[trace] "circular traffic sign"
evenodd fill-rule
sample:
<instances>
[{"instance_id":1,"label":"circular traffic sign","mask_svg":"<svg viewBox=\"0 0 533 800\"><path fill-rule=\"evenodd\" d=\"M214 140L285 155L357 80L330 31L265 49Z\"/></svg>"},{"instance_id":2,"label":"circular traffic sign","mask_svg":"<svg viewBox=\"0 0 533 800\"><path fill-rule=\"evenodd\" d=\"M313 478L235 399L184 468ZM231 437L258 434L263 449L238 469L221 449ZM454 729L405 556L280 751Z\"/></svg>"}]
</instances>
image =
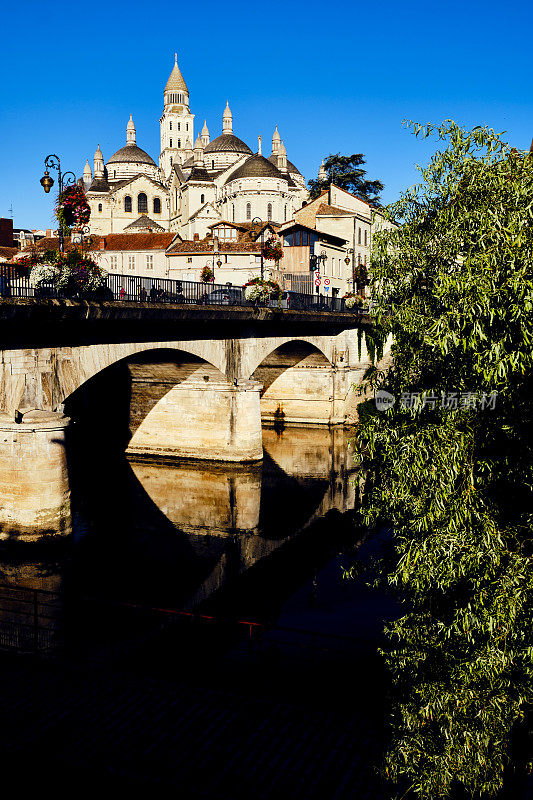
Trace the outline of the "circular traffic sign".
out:
<instances>
[{"instance_id":1,"label":"circular traffic sign","mask_svg":"<svg viewBox=\"0 0 533 800\"><path fill-rule=\"evenodd\" d=\"M316 287L321 285L321 280L320 278L316 278L314 282Z\"/></svg>"},{"instance_id":2,"label":"circular traffic sign","mask_svg":"<svg viewBox=\"0 0 533 800\"><path fill-rule=\"evenodd\" d=\"M325 286L329 286L330 284L330 280L329 278L325 278L324 280L324 284Z\"/></svg>"}]
</instances>

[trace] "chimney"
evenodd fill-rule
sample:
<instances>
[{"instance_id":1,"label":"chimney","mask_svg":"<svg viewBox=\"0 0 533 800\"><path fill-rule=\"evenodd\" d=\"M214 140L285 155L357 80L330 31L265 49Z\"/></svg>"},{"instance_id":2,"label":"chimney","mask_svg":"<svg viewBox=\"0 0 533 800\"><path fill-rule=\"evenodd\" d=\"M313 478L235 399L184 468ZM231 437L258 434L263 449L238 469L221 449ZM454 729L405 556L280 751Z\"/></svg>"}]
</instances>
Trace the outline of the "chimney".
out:
<instances>
[{"instance_id":1,"label":"chimney","mask_svg":"<svg viewBox=\"0 0 533 800\"><path fill-rule=\"evenodd\" d=\"M99 248L100 250L104 250L105 248L105 236L102 236L99 242Z\"/></svg>"},{"instance_id":2,"label":"chimney","mask_svg":"<svg viewBox=\"0 0 533 800\"><path fill-rule=\"evenodd\" d=\"M200 237L199 238L199 233L194 233L193 238L194 241L199 241Z\"/></svg>"}]
</instances>

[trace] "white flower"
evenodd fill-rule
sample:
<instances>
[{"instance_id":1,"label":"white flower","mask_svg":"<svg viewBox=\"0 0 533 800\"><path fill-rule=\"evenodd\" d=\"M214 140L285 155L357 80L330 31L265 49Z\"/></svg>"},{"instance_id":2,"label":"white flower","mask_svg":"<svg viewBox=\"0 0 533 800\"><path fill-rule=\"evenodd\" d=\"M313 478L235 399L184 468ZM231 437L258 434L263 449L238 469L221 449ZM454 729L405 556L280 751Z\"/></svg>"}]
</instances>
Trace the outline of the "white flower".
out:
<instances>
[{"instance_id":1,"label":"white flower","mask_svg":"<svg viewBox=\"0 0 533 800\"><path fill-rule=\"evenodd\" d=\"M270 290L266 287L264 287L258 284L253 284L246 287L245 290L245 299L250 301L261 300L267 300L270 295Z\"/></svg>"},{"instance_id":2,"label":"white flower","mask_svg":"<svg viewBox=\"0 0 533 800\"><path fill-rule=\"evenodd\" d=\"M35 288L36 288L47 282L55 282L59 276L60 272L57 266L50 264L42 263L34 266L31 271L30 276L30 285Z\"/></svg>"}]
</instances>

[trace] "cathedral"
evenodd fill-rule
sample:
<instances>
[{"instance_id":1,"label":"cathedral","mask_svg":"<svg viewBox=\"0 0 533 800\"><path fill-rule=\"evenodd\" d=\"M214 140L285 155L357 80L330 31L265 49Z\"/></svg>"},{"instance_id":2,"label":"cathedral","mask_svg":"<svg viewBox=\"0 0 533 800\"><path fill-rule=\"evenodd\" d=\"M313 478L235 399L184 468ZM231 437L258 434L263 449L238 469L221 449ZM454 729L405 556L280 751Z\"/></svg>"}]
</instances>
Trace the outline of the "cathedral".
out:
<instances>
[{"instance_id":1,"label":"cathedral","mask_svg":"<svg viewBox=\"0 0 533 800\"><path fill-rule=\"evenodd\" d=\"M135 126L131 115L126 127L126 143L105 162L99 144L94 155L94 175L88 160L79 183L85 190L91 209L90 229L95 234L154 232L168 231L177 233L184 239L204 238L212 225L220 221L246 223L257 217L264 221L281 224L290 220L308 197L304 176L288 159L286 149L276 127L272 139L272 151L269 157L262 155L260 135L256 154L233 131L233 117L228 102L223 113L221 134L211 140L206 121L198 135L194 138L194 115L190 110L189 91L178 65L176 56L174 65L164 90L164 105L160 123L161 150L158 164L137 144Z\"/></svg>"}]
</instances>

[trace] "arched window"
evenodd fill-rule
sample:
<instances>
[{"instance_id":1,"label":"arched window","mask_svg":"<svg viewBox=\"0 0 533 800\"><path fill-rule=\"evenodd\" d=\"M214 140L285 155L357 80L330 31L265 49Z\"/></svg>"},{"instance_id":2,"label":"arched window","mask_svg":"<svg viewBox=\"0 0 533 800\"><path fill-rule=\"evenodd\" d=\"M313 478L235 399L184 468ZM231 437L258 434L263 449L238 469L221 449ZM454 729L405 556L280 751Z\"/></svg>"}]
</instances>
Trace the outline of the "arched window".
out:
<instances>
[{"instance_id":1,"label":"arched window","mask_svg":"<svg viewBox=\"0 0 533 800\"><path fill-rule=\"evenodd\" d=\"M251 203L247 203L246 208L246 219L249 220L251 219Z\"/></svg>"},{"instance_id":2,"label":"arched window","mask_svg":"<svg viewBox=\"0 0 533 800\"><path fill-rule=\"evenodd\" d=\"M170 166L174 165L173 164L173 159L171 155L170 160Z\"/></svg>"},{"instance_id":3,"label":"arched window","mask_svg":"<svg viewBox=\"0 0 533 800\"><path fill-rule=\"evenodd\" d=\"M124 201L124 211L127 212L131 212L132 210L132 200L131 196L125 196Z\"/></svg>"},{"instance_id":4,"label":"arched window","mask_svg":"<svg viewBox=\"0 0 533 800\"><path fill-rule=\"evenodd\" d=\"M138 213L146 213L148 212L148 208L147 195L144 193L140 193L138 196Z\"/></svg>"},{"instance_id":5,"label":"arched window","mask_svg":"<svg viewBox=\"0 0 533 800\"><path fill-rule=\"evenodd\" d=\"M170 139L170 143L169 145L171 149L172 147L172 141L173 141L171 137Z\"/></svg>"},{"instance_id":6,"label":"arched window","mask_svg":"<svg viewBox=\"0 0 533 800\"><path fill-rule=\"evenodd\" d=\"M272 219L272 205L270 202L267 207L267 218L270 222Z\"/></svg>"},{"instance_id":7,"label":"arched window","mask_svg":"<svg viewBox=\"0 0 533 800\"><path fill-rule=\"evenodd\" d=\"M181 149L181 139L178 139L178 148Z\"/></svg>"},{"instance_id":8,"label":"arched window","mask_svg":"<svg viewBox=\"0 0 533 800\"><path fill-rule=\"evenodd\" d=\"M214 160L212 160L212 167L210 168L214 169Z\"/></svg>"},{"instance_id":9,"label":"arched window","mask_svg":"<svg viewBox=\"0 0 533 800\"><path fill-rule=\"evenodd\" d=\"M180 131L181 127L180 129L180 124L179 121L177 127L178 131Z\"/></svg>"},{"instance_id":10,"label":"arched window","mask_svg":"<svg viewBox=\"0 0 533 800\"><path fill-rule=\"evenodd\" d=\"M103 207L101 203L99 204L98 205L98 211L101 212L102 212L102 209Z\"/></svg>"},{"instance_id":11,"label":"arched window","mask_svg":"<svg viewBox=\"0 0 533 800\"><path fill-rule=\"evenodd\" d=\"M200 202L203 204L205 201L205 196L206 195L202 194L201 193Z\"/></svg>"},{"instance_id":12,"label":"arched window","mask_svg":"<svg viewBox=\"0 0 533 800\"><path fill-rule=\"evenodd\" d=\"M160 198L156 197L155 197L153 201L153 213L157 214L161 213L161 202Z\"/></svg>"}]
</instances>

